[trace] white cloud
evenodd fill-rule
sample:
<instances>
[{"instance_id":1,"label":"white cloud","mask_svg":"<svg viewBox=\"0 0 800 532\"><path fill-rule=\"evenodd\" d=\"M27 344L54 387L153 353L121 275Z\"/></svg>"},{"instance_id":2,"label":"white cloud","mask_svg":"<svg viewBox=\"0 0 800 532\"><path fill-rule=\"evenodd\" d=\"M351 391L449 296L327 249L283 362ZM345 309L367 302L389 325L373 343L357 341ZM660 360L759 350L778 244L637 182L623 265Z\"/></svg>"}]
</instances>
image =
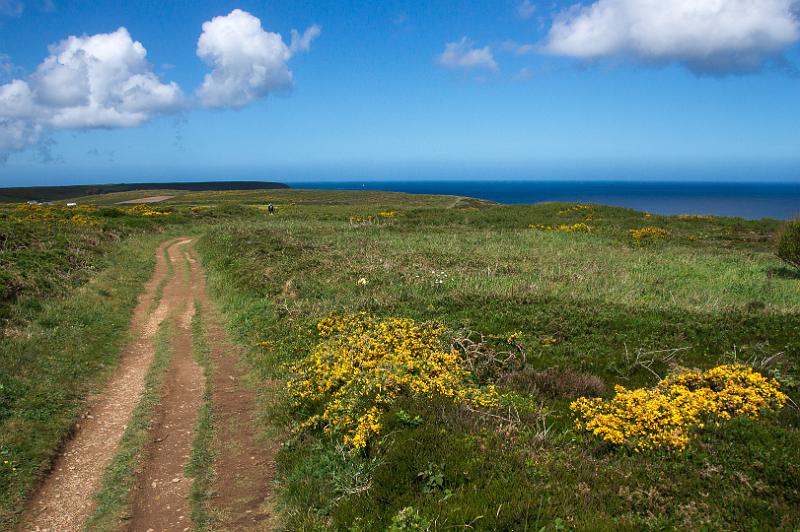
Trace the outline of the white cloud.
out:
<instances>
[{"instance_id":1,"label":"white cloud","mask_svg":"<svg viewBox=\"0 0 800 532\"><path fill-rule=\"evenodd\" d=\"M0 52L0 79L6 78L11 76L16 69L16 67L13 63L8 55Z\"/></svg>"},{"instance_id":2,"label":"white cloud","mask_svg":"<svg viewBox=\"0 0 800 532\"><path fill-rule=\"evenodd\" d=\"M536 6L529 0L524 0L519 3L516 10L518 17L524 20L530 19L536 11Z\"/></svg>"},{"instance_id":3,"label":"white cloud","mask_svg":"<svg viewBox=\"0 0 800 532\"><path fill-rule=\"evenodd\" d=\"M291 30L291 38L290 51L294 54L302 52L307 52L310 50L311 42L322 33L319 25L311 25L302 35L296 30Z\"/></svg>"},{"instance_id":4,"label":"white cloud","mask_svg":"<svg viewBox=\"0 0 800 532\"><path fill-rule=\"evenodd\" d=\"M113 128L138 126L158 115L178 110L183 105L183 95L176 83L162 83L152 71L146 57L146 51L142 44L133 40L124 27L113 33L79 37L72 36L50 47L50 54L27 80L16 79L0 87L0 151L15 151L35 143L43 132L53 129L74 128Z\"/></svg>"},{"instance_id":5,"label":"white cloud","mask_svg":"<svg viewBox=\"0 0 800 532\"><path fill-rule=\"evenodd\" d=\"M4 159L8 153L22 150L38 141L42 132L43 126L35 122L19 119L14 119L0 118L0 160Z\"/></svg>"},{"instance_id":6,"label":"white cloud","mask_svg":"<svg viewBox=\"0 0 800 532\"><path fill-rule=\"evenodd\" d=\"M541 45L529 43L520 43L508 40L502 43L500 49L504 52L511 53L517 55L528 55L542 52L541 51Z\"/></svg>"},{"instance_id":7,"label":"white cloud","mask_svg":"<svg viewBox=\"0 0 800 532\"><path fill-rule=\"evenodd\" d=\"M458 41L451 42L446 44L445 49L437 58L439 64L452 69L483 69L495 71L498 69L491 50L488 46L483 48L475 48L474 43L466 37L464 37Z\"/></svg>"},{"instance_id":8,"label":"white cloud","mask_svg":"<svg viewBox=\"0 0 800 532\"><path fill-rule=\"evenodd\" d=\"M34 101L34 96L29 85L24 81L18 80L14 80L4 85L0 86L0 116L4 119L28 119L34 117L37 113L37 107Z\"/></svg>"},{"instance_id":9,"label":"white cloud","mask_svg":"<svg viewBox=\"0 0 800 532\"><path fill-rule=\"evenodd\" d=\"M559 15L551 28L544 50L550 53L584 59L593 59L612 56L630 57L649 62L680 62L699 73L719 73L758 70L768 58L778 55L800 38L799 1L795 0L597 0L588 6L577 5Z\"/></svg>"},{"instance_id":10,"label":"white cloud","mask_svg":"<svg viewBox=\"0 0 800 532\"><path fill-rule=\"evenodd\" d=\"M266 31L262 28L261 20L247 12L237 9L225 16L218 16L204 23L197 47L197 55L213 69L205 78L197 93L203 105L211 108L230 107L239 108L266 96L270 92L289 89L293 86L293 76L288 67L288 62L296 53L308 50L313 39L320 34L320 28L314 25L301 35L293 31L291 45L287 46L279 34Z\"/></svg>"}]
</instances>

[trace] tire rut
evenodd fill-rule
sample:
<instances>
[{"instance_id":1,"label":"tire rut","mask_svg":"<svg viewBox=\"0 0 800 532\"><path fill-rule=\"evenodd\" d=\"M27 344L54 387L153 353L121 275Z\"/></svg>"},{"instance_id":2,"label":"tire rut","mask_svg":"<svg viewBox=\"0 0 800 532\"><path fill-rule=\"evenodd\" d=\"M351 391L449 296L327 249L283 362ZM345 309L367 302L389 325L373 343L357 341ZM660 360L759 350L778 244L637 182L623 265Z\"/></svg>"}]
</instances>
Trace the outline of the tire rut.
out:
<instances>
[{"instance_id":1,"label":"tire rut","mask_svg":"<svg viewBox=\"0 0 800 532\"><path fill-rule=\"evenodd\" d=\"M199 409L201 405L205 381L202 369L196 362L193 355L192 330L192 321L195 311L194 291L198 282L199 271L187 267L189 256L184 248L176 266L176 278L181 277L181 282L173 283L164 296L171 301L176 314L170 345L171 357L164 389L151 424L149 443L143 454L143 461L132 496L132 516L124 528L133 531L191 530L192 524L188 498L192 480L185 475L185 466L190 456Z\"/></svg>"},{"instance_id":2,"label":"tire rut","mask_svg":"<svg viewBox=\"0 0 800 532\"><path fill-rule=\"evenodd\" d=\"M164 320L174 320L170 343L170 360L161 399L152 417L148 442L142 452L142 460L131 495L131 513L119 527L134 532L187 531L193 528L189 500L192 480L184 474L192 449L195 426L202 403L206 378L193 353L192 321L198 304L203 308L204 337L211 359L212 396L211 401L214 423L214 496L205 504L215 519L213 530L271 530L273 526L272 487L276 447L263 438L258 427L258 395L247 383L247 370L241 358L241 349L229 340L219 311L208 294L204 273L189 237L164 242L156 251L156 268L138 300L130 326L132 339L121 356L118 368L101 395L90 402L91 406L55 463L52 471L31 500L22 522L25 530L60 532L82 531L94 508L94 495L101 486L104 473L116 454L123 434L144 390L145 377L153 361L156 350L156 335ZM161 286L163 290L157 306L153 309ZM165 251L172 269L170 276Z\"/></svg>"},{"instance_id":3,"label":"tire rut","mask_svg":"<svg viewBox=\"0 0 800 532\"><path fill-rule=\"evenodd\" d=\"M162 297L153 311L159 287L170 273L163 253L166 249L171 262L175 265L179 248L191 241L187 239L173 239L162 244L157 249L155 270L139 298L130 325L132 339L121 355L117 369L106 385L103 393L90 400L90 405L70 440L65 443L62 453L55 461L51 470L31 499L22 520L24 530L67 532L83 530L84 524L94 508L93 496L100 486L104 472L116 453L119 443L133 411L144 388L144 379L155 353L155 335L160 325L171 311L173 302L167 297ZM167 282L167 288L179 277L176 269Z\"/></svg>"},{"instance_id":4,"label":"tire rut","mask_svg":"<svg viewBox=\"0 0 800 532\"><path fill-rule=\"evenodd\" d=\"M273 493L272 484L274 480L276 445L262 437L258 420L258 395L247 383L247 372L240 347L229 341L219 310L209 296L201 266L196 258L192 261L193 277L197 279L195 295L203 310L205 337L210 354L212 370L212 409L214 421L214 437L215 463L214 496L209 505L216 519L213 527L214 531L272 530L274 526Z\"/></svg>"}]
</instances>

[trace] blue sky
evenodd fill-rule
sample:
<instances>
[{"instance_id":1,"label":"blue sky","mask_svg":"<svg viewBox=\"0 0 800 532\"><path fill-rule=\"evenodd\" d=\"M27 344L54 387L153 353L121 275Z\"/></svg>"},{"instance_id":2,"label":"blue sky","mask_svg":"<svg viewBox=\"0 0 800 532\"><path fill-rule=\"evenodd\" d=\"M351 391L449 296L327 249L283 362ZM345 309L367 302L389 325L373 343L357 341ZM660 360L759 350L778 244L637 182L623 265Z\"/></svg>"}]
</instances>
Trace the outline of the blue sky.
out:
<instances>
[{"instance_id":1,"label":"blue sky","mask_svg":"<svg viewBox=\"0 0 800 532\"><path fill-rule=\"evenodd\" d=\"M455 1L332 1L210 2L205 1L69 2L62 0L0 0L0 124L9 127L5 148L0 127L0 186L148 180L253 179L278 180L354 179L517 178L800 179L800 84L799 7L796 0L596 0L583 2ZM125 51L125 72L134 72L141 101L134 102L80 93L78 78L62 77L60 54L71 53L70 75L79 76L87 51L102 45ZM29 112L9 96L12 87L31 93ZM695 5L715 3L717 11L696 13ZM249 31L253 39L237 45L236 31ZM736 19L743 3L753 11L745 20ZM110 45L94 36L114 33L121 28ZM263 52L235 48L263 43ZM198 40L205 31L204 53L198 53ZM128 88L132 82L117 76L115 83ZM58 46L72 35L72 44Z\"/></svg>"}]
</instances>

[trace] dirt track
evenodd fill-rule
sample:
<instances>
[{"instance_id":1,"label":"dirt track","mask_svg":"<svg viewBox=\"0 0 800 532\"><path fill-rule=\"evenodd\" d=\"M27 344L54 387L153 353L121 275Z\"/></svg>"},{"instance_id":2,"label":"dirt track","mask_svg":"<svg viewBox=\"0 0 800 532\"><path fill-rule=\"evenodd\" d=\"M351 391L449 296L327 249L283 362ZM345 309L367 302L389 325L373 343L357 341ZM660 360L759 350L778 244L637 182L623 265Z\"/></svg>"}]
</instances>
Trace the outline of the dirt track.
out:
<instances>
[{"instance_id":1,"label":"dirt track","mask_svg":"<svg viewBox=\"0 0 800 532\"><path fill-rule=\"evenodd\" d=\"M165 195L160 196L152 196L118 202L117 204L121 205L126 204L139 204L156 203L168 200L173 198L176 196Z\"/></svg>"},{"instance_id":2,"label":"dirt track","mask_svg":"<svg viewBox=\"0 0 800 532\"><path fill-rule=\"evenodd\" d=\"M119 528L138 532L193 529L188 499L192 481L185 476L184 469L191 452L195 426L205 384L203 372L193 358L192 319L198 303L203 308L206 340L211 356L213 387L212 405L215 422L215 497L208 502L209 509L218 518L213 530L269 530L271 521L271 488L274 448L258 436L256 393L245 383L246 372L241 363L238 348L228 340L220 315L207 292L203 270L194 252L192 239L182 238L166 242L157 249L155 271L140 297L131 322L131 341L105 391L92 401L87 413L54 465L53 470L32 499L23 520L23 530L81 531L94 508L93 497L100 486L104 472L116 454L120 440L143 391L145 376L154 359L156 333L164 320L174 320L170 341L171 359L160 403L151 422L149 443L143 451L135 488L131 494L131 515ZM160 286L164 286L162 296L155 306ZM171 269L164 256L166 249Z\"/></svg>"}]
</instances>

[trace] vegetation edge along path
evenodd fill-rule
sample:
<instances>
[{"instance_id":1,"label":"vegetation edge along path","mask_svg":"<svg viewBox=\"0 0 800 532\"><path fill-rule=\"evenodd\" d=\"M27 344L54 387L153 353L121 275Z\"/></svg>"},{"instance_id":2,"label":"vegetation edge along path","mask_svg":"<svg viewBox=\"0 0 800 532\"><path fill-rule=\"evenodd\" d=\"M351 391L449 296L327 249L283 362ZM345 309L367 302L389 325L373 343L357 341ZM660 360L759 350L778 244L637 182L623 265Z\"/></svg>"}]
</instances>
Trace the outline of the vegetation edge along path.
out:
<instances>
[{"instance_id":1,"label":"vegetation edge along path","mask_svg":"<svg viewBox=\"0 0 800 532\"><path fill-rule=\"evenodd\" d=\"M121 356L117 371L77 427L74 437L66 444L62 453L56 461L51 473L32 497L22 520L24 529L80 530L92 511L94 504L93 495L100 486L103 475L116 453L120 441L144 387L145 377L152 363L155 350L155 338L159 327L169 314L169 300L163 297L154 311L149 312L161 282L170 273L162 251L187 240L173 239L162 244L157 250L155 271L140 296L131 321L132 340ZM169 259L174 262L172 253Z\"/></svg>"},{"instance_id":2,"label":"vegetation edge along path","mask_svg":"<svg viewBox=\"0 0 800 532\"><path fill-rule=\"evenodd\" d=\"M276 443L265 438L260 431L258 395L248 381L249 369L243 359L242 349L230 340L224 325L224 319L214 300L210 296L201 264L193 245L190 251L197 303L202 312L203 345L207 352L211 380L210 408L214 425L210 452L214 455L214 475L210 486L213 495L201 503L213 522L208 524L214 529L237 530L271 530L275 525L273 480L275 475ZM269 393L277 388L273 383L262 383Z\"/></svg>"}]
</instances>

